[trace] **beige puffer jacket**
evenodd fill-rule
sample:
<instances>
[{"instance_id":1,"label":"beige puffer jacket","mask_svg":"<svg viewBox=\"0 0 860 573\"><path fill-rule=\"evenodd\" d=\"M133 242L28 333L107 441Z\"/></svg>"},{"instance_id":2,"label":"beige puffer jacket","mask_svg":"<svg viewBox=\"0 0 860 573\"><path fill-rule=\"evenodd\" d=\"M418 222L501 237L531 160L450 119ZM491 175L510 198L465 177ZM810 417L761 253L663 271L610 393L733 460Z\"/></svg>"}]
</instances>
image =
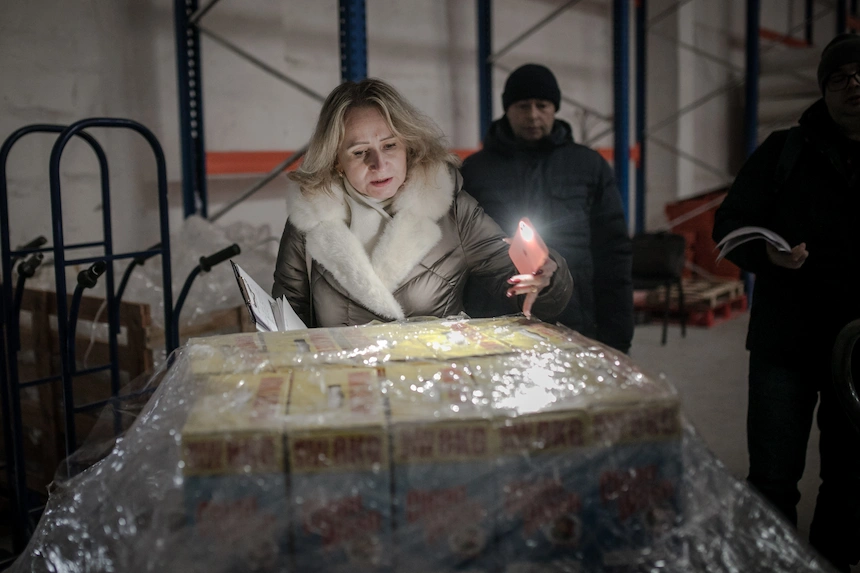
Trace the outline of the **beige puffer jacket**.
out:
<instances>
[{"instance_id":1,"label":"beige puffer jacket","mask_svg":"<svg viewBox=\"0 0 860 573\"><path fill-rule=\"evenodd\" d=\"M335 184L331 190L305 194L293 185L288 193L288 219L282 239L274 276L273 297L286 295L297 314L309 325L326 327L365 324L373 320L388 321L418 316L448 317L463 311L463 289L469 274L492 278L498 298L506 301L507 279L517 273L508 255L502 230L461 187L462 181L457 171L447 165L438 165L410 175L392 206L393 215L370 256L348 227L348 212L342 187ZM558 265L550 286L542 291L533 308L533 315L544 320L551 320L564 309L572 293L572 279L564 259L554 251L550 254ZM314 316L311 322L309 284L305 248L311 259ZM512 300L511 313L519 311Z\"/></svg>"}]
</instances>

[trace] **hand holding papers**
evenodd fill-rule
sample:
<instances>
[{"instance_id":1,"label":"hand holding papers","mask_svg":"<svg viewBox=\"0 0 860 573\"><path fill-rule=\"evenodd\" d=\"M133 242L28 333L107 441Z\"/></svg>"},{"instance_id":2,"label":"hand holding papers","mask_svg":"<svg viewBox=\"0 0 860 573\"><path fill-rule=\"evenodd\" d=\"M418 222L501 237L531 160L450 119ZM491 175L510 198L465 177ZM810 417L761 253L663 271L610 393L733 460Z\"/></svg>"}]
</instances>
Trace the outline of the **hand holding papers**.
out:
<instances>
[{"instance_id":1,"label":"hand holding papers","mask_svg":"<svg viewBox=\"0 0 860 573\"><path fill-rule=\"evenodd\" d=\"M297 330L308 328L292 308L285 296L275 300L250 277L239 265L232 261L231 262L243 298L249 311L252 321L257 325L257 330L262 332Z\"/></svg>"},{"instance_id":2,"label":"hand holding papers","mask_svg":"<svg viewBox=\"0 0 860 573\"><path fill-rule=\"evenodd\" d=\"M719 261L738 246L752 240L763 239L781 253L791 253L792 249L785 239L776 233L764 227L746 226L737 229L724 237L716 246L721 250L716 260Z\"/></svg>"}]
</instances>

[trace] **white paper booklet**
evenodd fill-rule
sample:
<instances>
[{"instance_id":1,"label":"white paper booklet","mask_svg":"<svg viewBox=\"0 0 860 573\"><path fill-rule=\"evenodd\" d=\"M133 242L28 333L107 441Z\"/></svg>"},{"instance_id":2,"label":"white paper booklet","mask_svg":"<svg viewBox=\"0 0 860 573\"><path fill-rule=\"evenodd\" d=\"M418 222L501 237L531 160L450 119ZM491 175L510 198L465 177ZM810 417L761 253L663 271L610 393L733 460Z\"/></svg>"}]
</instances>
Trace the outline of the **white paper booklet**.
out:
<instances>
[{"instance_id":1,"label":"white paper booklet","mask_svg":"<svg viewBox=\"0 0 860 573\"><path fill-rule=\"evenodd\" d=\"M720 251L716 260L719 261L735 248L740 245L753 240L762 239L774 246L778 251L787 253L791 252L791 248L785 239L776 233L766 228L753 226L746 226L737 229L724 237L716 246Z\"/></svg>"},{"instance_id":2,"label":"white paper booklet","mask_svg":"<svg viewBox=\"0 0 860 573\"><path fill-rule=\"evenodd\" d=\"M292 308L285 296L275 300L250 277L241 267L231 260L231 264L242 295L252 319L258 330L264 332L298 330L308 328Z\"/></svg>"}]
</instances>

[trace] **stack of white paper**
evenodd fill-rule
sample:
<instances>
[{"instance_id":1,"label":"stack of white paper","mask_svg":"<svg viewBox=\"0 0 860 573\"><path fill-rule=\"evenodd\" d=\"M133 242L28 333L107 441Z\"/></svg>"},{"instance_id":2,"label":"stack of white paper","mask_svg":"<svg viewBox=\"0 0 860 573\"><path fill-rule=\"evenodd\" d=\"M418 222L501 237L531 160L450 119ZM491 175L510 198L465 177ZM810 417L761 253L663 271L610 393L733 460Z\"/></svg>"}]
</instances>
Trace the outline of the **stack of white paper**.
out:
<instances>
[{"instance_id":1,"label":"stack of white paper","mask_svg":"<svg viewBox=\"0 0 860 573\"><path fill-rule=\"evenodd\" d=\"M263 332L297 330L308 328L292 308L285 295L275 300L250 277L239 265L231 261L232 266L243 297L252 319L258 330Z\"/></svg>"},{"instance_id":2,"label":"stack of white paper","mask_svg":"<svg viewBox=\"0 0 860 573\"><path fill-rule=\"evenodd\" d=\"M753 240L762 239L774 246L779 252L791 252L791 248L785 239L776 233L766 228L753 226L746 226L737 229L724 237L716 246L720 251L716 261L718 261L725 257L727 254L740 245Z\"/></svg>"}]
</instances>

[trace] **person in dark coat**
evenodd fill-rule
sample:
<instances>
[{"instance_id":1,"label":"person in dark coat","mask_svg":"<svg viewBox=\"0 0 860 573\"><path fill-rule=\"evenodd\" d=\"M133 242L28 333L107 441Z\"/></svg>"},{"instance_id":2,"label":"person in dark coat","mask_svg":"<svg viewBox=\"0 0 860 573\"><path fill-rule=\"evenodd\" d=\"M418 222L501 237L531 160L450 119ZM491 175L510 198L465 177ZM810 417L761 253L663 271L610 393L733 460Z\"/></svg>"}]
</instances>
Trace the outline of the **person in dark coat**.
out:
<instances>
[{"instance_id":1,"label":"person in dark coat","mask_svg":"<svg viewBox=\"0 0 860 573\"><path fill-rule=\"evenodd\" d=\"M465 188L506 232L513 233L520 218L528 216L548 246L556 249L567 261L574 280L574 293L558 322L625 353L629 351L633 333L632 279L631 274L632 256L631 245L620 197L611 167L596 151L573 142L571 125L556 118L561 96L555 77L547 67L528 63L512 72L506 82L502 98L505 115L491 124L482 149L465 160L461 170ZM493 302L476 279L467 286L466 312L474 317L493 316L517 311Z\"/></svg>"},{"instance_id":2,"label":"person in dark coat","mask_svg":"<svg viewBox=\"0 0 860 573\"><path fill-rule=\"evenodd\" d=\"M847 323L860 316L860 37L851 35L838 36L823 51L817 77L824 97L806 110L795 129L771 134L746 162L716 215L713 236L716 241L742 226L761 226L780 234L793 248L790 253L781 253L763 241L746 242L727 257L755 277L747 345L749 352L748 444L750 464L748 481L794 524L797 520L798 482L802 476L814 410L819 398L818 423L820 429L821 485L810 531L810 543L841 571L849 571L849 564L860 560L860 439L833 391L831 356L836 335Z\"/></svg>"}]
</instances>

